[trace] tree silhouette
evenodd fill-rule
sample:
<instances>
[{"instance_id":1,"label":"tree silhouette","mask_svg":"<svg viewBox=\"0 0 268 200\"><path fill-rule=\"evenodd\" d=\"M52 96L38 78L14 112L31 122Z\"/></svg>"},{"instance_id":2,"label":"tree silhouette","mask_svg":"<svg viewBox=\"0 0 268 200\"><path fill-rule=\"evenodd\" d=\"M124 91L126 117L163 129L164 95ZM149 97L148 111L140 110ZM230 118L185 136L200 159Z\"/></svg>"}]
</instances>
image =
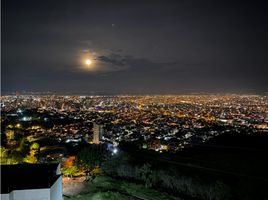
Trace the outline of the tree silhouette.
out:
<instances>
[{"instance_id":1,"label":"tree silhouette","mask_svg":"<svg viewBox=\"0 0 268 200\"><path fill-rule=\"evenodd\" d=\"M77 155L76 164L79 167L84 169L87 177L87 180L91 179L93 181L96 175L95 171L99 172L101 170L95 170L93 169L99 168L104 161L107 157L109 155L107 150L106 149L103 145L90 145L81 150Z\"/></svg>"}]
</instances>

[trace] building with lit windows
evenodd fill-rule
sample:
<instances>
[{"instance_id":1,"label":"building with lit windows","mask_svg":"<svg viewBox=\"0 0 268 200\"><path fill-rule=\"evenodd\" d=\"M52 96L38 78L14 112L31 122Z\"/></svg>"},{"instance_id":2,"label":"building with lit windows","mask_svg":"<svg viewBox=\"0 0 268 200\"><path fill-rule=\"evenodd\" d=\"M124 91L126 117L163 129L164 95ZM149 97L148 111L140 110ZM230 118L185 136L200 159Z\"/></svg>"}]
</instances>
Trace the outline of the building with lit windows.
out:
<instances>
[{"instance_id":1,"label":"building with lit windows","mask_svg":"<svg viewBox=\"0 0 268 200\"><path fill-rule=\"evenodd\" d=\"M103 126L101 125L99 125L95 123L93 125L93 143L95 144L99 144L103 134Z\"/></svg>"}]
</instances>

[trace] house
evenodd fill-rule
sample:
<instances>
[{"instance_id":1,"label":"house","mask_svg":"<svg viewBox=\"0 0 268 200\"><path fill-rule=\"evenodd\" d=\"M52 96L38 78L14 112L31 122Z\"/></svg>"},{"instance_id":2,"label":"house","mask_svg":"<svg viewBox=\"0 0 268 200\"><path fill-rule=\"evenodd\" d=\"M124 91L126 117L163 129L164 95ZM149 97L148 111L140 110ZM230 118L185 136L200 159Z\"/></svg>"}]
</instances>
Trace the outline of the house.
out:
<instances>
[{"instance_id":1,"label":"house","mask_svg":"<svg viewBox=\"0 0 268 200\"><path fill-rule=\"evenodd\" d=\"M1 165L1 190L0 199L3 200L62 200L62 178L60 170L60 164L18 164L16 165Z\"/></svg>"}]
</instances>

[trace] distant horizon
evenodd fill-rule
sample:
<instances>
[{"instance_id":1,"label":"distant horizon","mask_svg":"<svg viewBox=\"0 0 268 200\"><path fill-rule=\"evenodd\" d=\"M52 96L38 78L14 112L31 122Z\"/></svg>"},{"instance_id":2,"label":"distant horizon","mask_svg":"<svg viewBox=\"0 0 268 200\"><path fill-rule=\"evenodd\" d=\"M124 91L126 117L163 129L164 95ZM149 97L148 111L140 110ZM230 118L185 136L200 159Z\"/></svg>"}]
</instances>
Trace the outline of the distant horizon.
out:
<instances>
[{"instance_id":1,"label":"distant horizon","mask_svg":"<svg viewBox=\"0 0 268 200\"><path fill-rule=\"evenodd\" d=\"M266 92L254 92L256 93L251 92L245 93L247 92L198 92L172 93L161 93L163 94L157 93L140 94L138 93L114 93L94 92L81 93L67 92L52 92L48 91L44 92L39 92L27 91L19 92L19 94L16 93L19 91L13 92L2 92L1 90L1 96L25 96L29 95L36 96L34 95L49 96L57 95L60 96L177 96L190 95L188 96L195 95L205 95L203 96L210 95L216 95L214 96L221 95L225 96L232 95L242 96L247 95L251 96L257 95L262 96L266 96L268 95L268 91Z\"/></svg>"}]
</instances>

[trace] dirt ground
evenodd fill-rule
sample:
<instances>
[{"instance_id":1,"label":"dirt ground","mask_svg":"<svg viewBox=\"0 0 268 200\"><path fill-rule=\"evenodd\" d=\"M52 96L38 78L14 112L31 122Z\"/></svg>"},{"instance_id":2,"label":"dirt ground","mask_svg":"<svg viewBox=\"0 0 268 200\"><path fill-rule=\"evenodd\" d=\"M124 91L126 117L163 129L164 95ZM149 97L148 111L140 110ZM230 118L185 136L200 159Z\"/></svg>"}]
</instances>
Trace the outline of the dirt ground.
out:
<instances>
[{"instance_id":1,"label":"dirt ground","mask_svg":"<svg viewBox=\"0 0 268 200\"><path fill-rule=\"evenodd\" d=\"M63 186L63 195L68 196L78 196L76 195L87 193L89 191L89 187L87 182L83 181L86 179L82 177L83 178L63 178L63 182L62 180Z\"/></svg>"}]
</instances>

